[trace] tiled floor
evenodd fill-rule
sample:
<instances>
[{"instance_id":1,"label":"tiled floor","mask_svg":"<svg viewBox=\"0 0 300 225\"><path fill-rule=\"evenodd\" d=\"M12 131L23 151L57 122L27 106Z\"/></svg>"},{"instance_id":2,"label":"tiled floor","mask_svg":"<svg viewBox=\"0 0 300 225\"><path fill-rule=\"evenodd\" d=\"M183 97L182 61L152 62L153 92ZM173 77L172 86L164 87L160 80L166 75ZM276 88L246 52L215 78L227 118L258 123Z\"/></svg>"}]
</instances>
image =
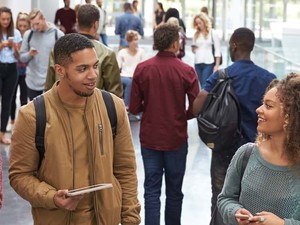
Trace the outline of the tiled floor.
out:
<instances>
[{"instance_id":1,"label":"tiled floor","mask_svg":"<svg viewBox=\"0 0 300 225\"><path fill-rule=\"evenodd\" d=\"M189 149L187 161L187 166L183 189L184 194L182 218L182 225L193 225L197 224L204 225L208 225L210 216L210 199L211 195L210 184L210 174L209 169L211 156L210 151L201 141L198 136L197 125L196 119L189 121L189 140L188 138ZM0 211L0 225L33 225L29 203L18 196L12 189L9 184L8 177L8 172L9 146L0 145L0 149L3 160L3 176L4 200L3 207ZM139 121L131 121L132 133L136 152L137 164L137 171L139 182L139 196L142 206L141 216L143 221L144 214L143 205L143 179L144 175L138 135L139 135ZM150 39L143 39L140 46L145 49L149 57L155 54L152 49L152 44ZM184 61L190 64L193 64L193 57L189 47L187 47ZM163 218L164 213L162 209L161 214L161 224L164 225ZM109 47L117 49L117 44L116 42ZM161 198L162 203L162 207L164 207L164 195ZM164 194L164 190L161 191Z\"/></svg>"}]
</instances>

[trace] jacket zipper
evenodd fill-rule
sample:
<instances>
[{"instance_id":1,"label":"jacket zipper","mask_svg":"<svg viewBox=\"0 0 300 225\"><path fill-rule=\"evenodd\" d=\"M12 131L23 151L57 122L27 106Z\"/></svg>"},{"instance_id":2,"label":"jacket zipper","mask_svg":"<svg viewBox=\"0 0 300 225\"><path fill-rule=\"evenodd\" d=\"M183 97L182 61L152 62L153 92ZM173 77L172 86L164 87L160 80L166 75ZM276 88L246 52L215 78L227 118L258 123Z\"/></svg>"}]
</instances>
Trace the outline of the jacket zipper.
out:
<instances>
[{"instance_id":1,"label":"jacket zipper","mask_svg":"<svg viewBox=\"0 0 300 225\"><path fill-rule=\"evenodd\" d=\"M101 155L104 155L103 142L103 129L102 124L98 124L99 134L100 149Z\"/></svg>"}]
</instances>

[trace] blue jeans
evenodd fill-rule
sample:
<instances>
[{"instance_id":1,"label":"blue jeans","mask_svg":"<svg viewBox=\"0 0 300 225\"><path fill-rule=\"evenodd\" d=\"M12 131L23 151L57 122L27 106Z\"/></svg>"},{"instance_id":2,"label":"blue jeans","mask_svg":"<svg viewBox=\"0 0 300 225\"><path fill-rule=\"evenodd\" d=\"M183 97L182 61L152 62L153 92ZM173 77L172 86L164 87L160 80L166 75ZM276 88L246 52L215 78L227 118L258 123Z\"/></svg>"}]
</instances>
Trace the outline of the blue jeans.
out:
<instances>
[{"instance_id":1,"label":"blue jeans","mask_svg":"<svg viewBox=\"0 0 300 225\"><path fill-rule=\"evenodd\" d=\"M128 77L121 76L121 81L123 85L124 93L124 102L126 107L130 106L129 105L130 95L132 82L132 78Z\"/></svg>"},{"instance_id":2,"label":"blue jeans","mask_svg":"<svg viewBox=\"0 0 300 225\"><path fill-rule=\"evenodd\" d=\"M108 46L107 38L107 34L103 33L105 34L100 34L100 39L101 37L102 43L106 46ZM99 39L99 41L100 41L100 40Z\"/></svg>"},{"instance_id":3,"label":"blue jeans","mask_svg":"<svg viewBox=\"0 0 300 225\"><path fill-rule=\"evenodd\" d=\"M213 73L213 69L214 65L213 63L211 64L207 64L202 63L198 64L195 64L195 69L198 76L198 79L200 83L201 88L203 88L205 83L209 76Z\"/></svg>"},{"instance_id":4,"label":"blue jeans","mask_svg":"<svg viewBox=\"0 0 300 225\"><path fill-rule=\"evenodd\" d=\"M165 173L166 194L165 217L165 225L181 225L181 220L182 204L183 198L182 187L186 166L186 159L188 146L185 142L181 147L173 151L162 151L150 149L142 147L141 148L145 174L144 188L145 210L145 225L160 225L160 212L161 204L160 200L163 174Z\"/></svg>"}]
</instances>

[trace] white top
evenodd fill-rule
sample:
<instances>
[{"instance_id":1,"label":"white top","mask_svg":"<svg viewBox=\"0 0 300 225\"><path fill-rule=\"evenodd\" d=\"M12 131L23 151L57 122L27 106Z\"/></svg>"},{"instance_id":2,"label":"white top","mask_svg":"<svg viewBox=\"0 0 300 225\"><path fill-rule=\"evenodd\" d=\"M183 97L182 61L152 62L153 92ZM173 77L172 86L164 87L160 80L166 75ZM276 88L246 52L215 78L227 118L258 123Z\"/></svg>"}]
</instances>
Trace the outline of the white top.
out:
<instances>
[{"instance_id":1,"label":"white top","mask_svg":"<svg viewBox=\"0 0 300 225\"><path fill-rule=\"evenodd\" d=\"M212 44L214 40L215 53L215 57L220 57L221 55L220 42L218 35L216 31L210 30L212 31L208 33L208 37L206 40L201 32L197 39L193 38L192 44L197 46L198 47L196 50L194 57L194 63L197 64L201 63L210 64L214 62L214 57L212 53Z\"/></svg>"},{"instance_id":2,"label":"white top","mask_svg":"<svg viewBox=\"0 0 300 225\"><path fill-rule=\"evenodd\" d=\"M141 62L146 60L146 57L144 49L138 48L137 53L134 55L129 54L128 48L123 48L125 49L121 49L117 54L117 59L119 67L121 70L121 74L119 75L126 77L133 77L134 72L137 65Z\"/></svg>"}]
</instances>

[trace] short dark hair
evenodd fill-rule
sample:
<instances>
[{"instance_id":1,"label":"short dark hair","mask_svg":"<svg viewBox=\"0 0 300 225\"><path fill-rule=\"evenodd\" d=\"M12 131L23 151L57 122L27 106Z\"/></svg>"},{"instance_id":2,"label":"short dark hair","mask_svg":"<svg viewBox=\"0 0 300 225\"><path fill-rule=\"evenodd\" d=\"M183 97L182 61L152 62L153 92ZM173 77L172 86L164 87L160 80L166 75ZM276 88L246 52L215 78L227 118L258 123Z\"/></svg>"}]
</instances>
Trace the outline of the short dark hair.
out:
<instances>
[{"instance_id":1,"label":"short dark hair","mask_svg":"<svg viewBox=\"0 0 300 225\"><path fill-rule=\"evenodd\" d=\"M80 34L76 33L70 33L72 34L67 34L63 36L57 40L54 46L54 58L55 64L59 64L60 65L65 66L69 63L72 62L71 54L78 51L88 48L94 48L94 46L92 42L86 37Z\"/></svg>"},{"instance_id":2,"label":"short dark hair","mask_svg":"<svg viewBox=\"0 0 300 225\"><path fill-rule=\"evenodd\" d=\"M180 28L179 27L172 24L170 24L166 23L158 26L154 33L154 48L160 51L166 50L167 49L171 47L171 46L174 42L179 40L179 32Z\"/></svg>"},{"instance_id":3,"label":"short dark hair","mask_svg":"<svg viewBox=\"0 0 300 225\"><path fill-rule=\"evenodd\" d=\"M99 9L94 5L90 4L83 4L85 5L81 5L78 11L78 24L79 28L90 28L94 25L95 21L99 21L100 17Z\"/></svg>"},{"instance_id":4,"label":"short dark hair","mask_svg":"<svg viewBox=\"0 0 300 225\"><path fill-rule=\"evenodd\" d=\"M253 50L255 42L255 36L253 31L247 28L243 27L235 30L230 39L230 42L234 42L239 48L245 51L250 52Z\"/></svg>"},{"instance_id":5,"label":"short dark hair","mask_svg":"<svg viewBox=\"0 0 300 225\"><path fill-rule=\"evenodd\" d=\"M125 12L130 10L131 12L132 10L132 5L130 3L126 2L126 4L125 2L123 7Z\"/></svg>"}]
</instances>

